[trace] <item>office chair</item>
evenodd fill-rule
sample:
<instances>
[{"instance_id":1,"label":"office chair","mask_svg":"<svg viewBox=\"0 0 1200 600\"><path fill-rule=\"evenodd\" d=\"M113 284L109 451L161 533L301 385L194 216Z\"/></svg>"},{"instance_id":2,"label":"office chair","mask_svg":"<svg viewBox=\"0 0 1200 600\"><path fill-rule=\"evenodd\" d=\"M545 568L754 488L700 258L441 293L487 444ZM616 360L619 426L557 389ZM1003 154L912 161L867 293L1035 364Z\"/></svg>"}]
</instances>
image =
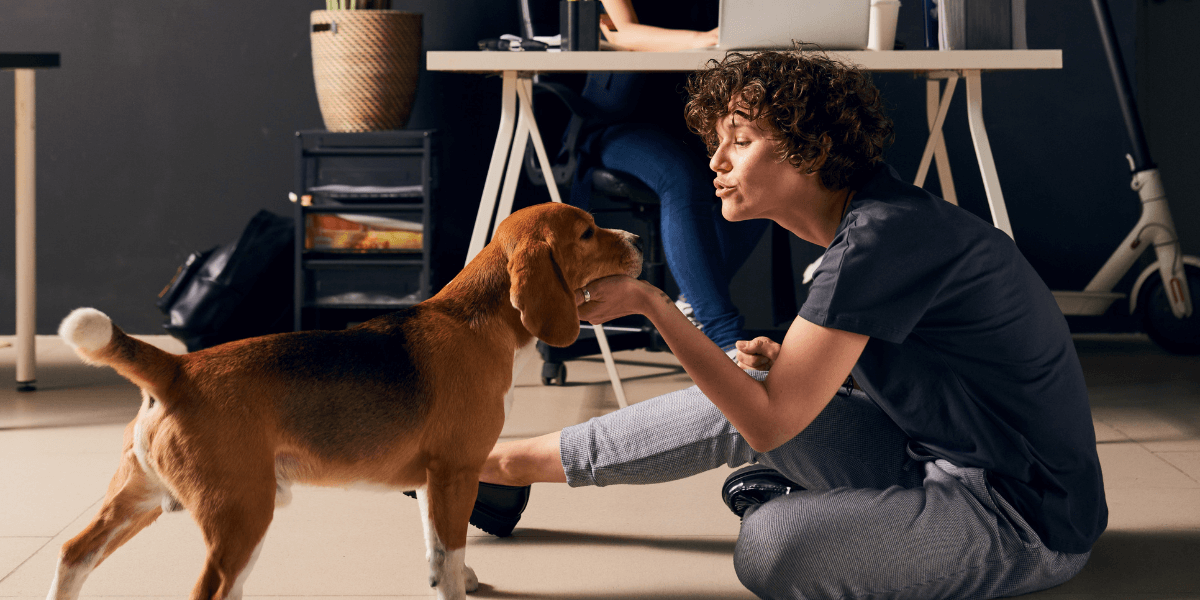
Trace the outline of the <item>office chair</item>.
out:
<instances>
[{"instance_id":1,"label":"office chair","mask_svg":"<svg viewBox=\"0 0 1200 600\"><path fill-rule=\"evenodd\" d=\"M626 212L642 224L643 278L662 290L666 282L666 268L660 233L660 201L656 194L640 180L624 172L594 167L591 174L593 213ZM542 80L533 84L534 97L556 98L569 114L569 120L562 137L563 144L551 169L554 179L553 185L569 187L574 179L578 163L578 145L590 126L596 125L600 119L588 102L566 85ZM575 343L565 348L556 348L538 341L537 348L544 362L541 377L544 385L566 385L565 361L600 354L600 348L592 329L584 327ZM667 351L667 345L646 318L632 315L603 325L612 351L636 349ZM525 155L524 172L531 183L538 186L548 185L530 148Z\"/></svg>"},{"instance_id":2,"label":"office chair","mask_svg":"<svg viewBox=\"0 0 1200 600\"><path fill-rule=\"evenodd\" d=\"M598 168L592 170L592 213L626 211L643 224L643 278L660 289L665 289L667 274L661 238L660 200L650 188L633 176L620 171ZM599 124L603 117L571 87L535 75L533 79L533 96L555 97L558 101L557 109L565 108L569 116L561 137L563 145L551 170L556 185L566 189L571 184L578 166L578 145L587 128ZM771 230L772 313L775 324L789 321L797 312L788 232L773 223ZM565 348L552 347L538 341L537 348L544 361L541 376L543 385L566 385L565 361L601 353L592 328L584 326L574 344ZM631 316L605 324L604 328L611 350L647 349L653 351L670 351L661 336L645 317ZM538 32L554 34L558 28L558 2L554 0L519 0L522 36L531 38ZM527 148L523 169L529 181L538 186L547 185L532 148ZM551 133L543 136L544 140L558 139Z\"/></svg>"}]
</instances>

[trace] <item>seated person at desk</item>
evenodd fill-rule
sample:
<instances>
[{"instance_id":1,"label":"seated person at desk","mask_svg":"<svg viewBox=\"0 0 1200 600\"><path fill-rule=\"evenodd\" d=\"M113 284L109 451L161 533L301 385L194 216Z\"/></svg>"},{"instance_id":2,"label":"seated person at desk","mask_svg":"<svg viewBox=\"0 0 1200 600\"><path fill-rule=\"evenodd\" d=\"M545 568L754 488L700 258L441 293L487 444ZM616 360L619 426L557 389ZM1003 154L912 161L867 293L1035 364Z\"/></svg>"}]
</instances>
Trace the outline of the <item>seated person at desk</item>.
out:
<instances>
[{"instance_id":1,"label":"seated person at desk","mask_svg":"<svg viewBox=\"0 0 1200 600\"><path fill-rule=\"evenodd\" d=\"M730 287L732 279L754 249L767 225L765 219L733 224L721 217L714 200L703 147L684 125L682 90L687 74L614 73L590 72L581 95L604 114L603 123L585 132L579 145L580 161L569 202L588 210L591 196L591 167L602 167L631 174L655 192L661 203L661 236L666 262L681 292L680 306L711 340L733 357L735 341L743 338L744 318L732 301ZM617 31L603 31L610 42L629 50L672 51L715 45L717 41L716 21L719 2L712 0L702 2L607 0L602 2Z\"/></svg>"},{"instance_id":2,"label":"seated person at desk","mask_svg":"<svg viewBox=\"0 0 1200 600\"><path fill-rule=\"evenodd\" d=\"M687 121L709 146L715 187L726 219L769 218L803 239L827 248L807 298L781 345L764 338L739 343L736 365L681 315L663 291L623 275L596 280L576 292L580 318L597 323L628 314L645 314L659 330L697 386L645 401L546 436L496 445L482 471L480 501L515 518L521 511L498 504L502 492L526 498L531 482L565 482L572 486L658 483L723 466L753 465L730 476L722 497L743 519L733 559L740 582L762 598L991 598L1024 594L1058 585L1079 573L1107 522L1107 510L1086 386L1066 323L1051 294L1009 237L977 217L901 180L880 156L893 131L878 92L866 74L820 55L767 52L750 56L733 54L691 77ZM739 495L737 481L775 482L756 495ZM671 503L650 493L647 501Z\"/></svg>"}]
</instances>

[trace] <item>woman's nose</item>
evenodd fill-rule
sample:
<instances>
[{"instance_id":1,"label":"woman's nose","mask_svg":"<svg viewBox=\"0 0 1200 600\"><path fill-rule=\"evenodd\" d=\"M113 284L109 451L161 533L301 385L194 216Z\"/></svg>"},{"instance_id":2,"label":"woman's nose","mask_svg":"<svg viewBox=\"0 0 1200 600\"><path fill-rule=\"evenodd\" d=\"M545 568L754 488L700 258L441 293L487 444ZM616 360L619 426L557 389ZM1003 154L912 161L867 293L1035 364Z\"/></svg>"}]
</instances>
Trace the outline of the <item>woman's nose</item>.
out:
<instances>
[{"instance_id":1,"label":"woman's nose","mask_svg":"<svg viewBox=\"0 0 1200 600\"><path fill-rule=\"evenodd\" d=\"M723 173L729 171L730 167L725 154L723 147L718 147L711 158L709 164L711 170L718 173Z\"/></svg>"}]
</instances>

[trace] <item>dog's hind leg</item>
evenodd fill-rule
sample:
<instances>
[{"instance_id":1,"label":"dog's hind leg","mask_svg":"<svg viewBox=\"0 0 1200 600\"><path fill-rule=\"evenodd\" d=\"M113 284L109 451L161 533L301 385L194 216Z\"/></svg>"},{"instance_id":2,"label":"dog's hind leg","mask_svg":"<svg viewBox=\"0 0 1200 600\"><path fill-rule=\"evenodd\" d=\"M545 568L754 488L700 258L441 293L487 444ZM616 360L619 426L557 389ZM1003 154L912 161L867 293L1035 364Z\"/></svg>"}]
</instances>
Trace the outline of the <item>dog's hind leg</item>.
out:
<instances>
[{"instance_id":1,"label":"dog's hind leg","mask_svg":"<svg viewBox=\"0 0 1200 600\"><path fill-rule=\"evenodd\" d=\"M465 593L475 592L480 585L473 570L465 564L465 546L468 523L478 489L478 473L438 473L430 470L427 486L418 489L418 498L424 526L430 571L430 585L438 590L438 600L461 600Z\"/></svg>"},{"instance_id":2,"label":"dog's hind leg","mask_svg":"<svg viewBox=\"0 0 1200 600\"><path fill-rule=\"evenodd\" d=\"M115 550L155 520L161 513L162 492L150 483L131 450L127 448L124 460L111 481L100 511L86 529L63 546L47 600L73 600L77 598L84 582L90 573Z\"/></svg>"},{"instance_id":3,"label":"dog's hind leg","mask_svg":"<svg viewBox=\"0 0 1200 600\"><path fill-rule=\"evenodd\" d=\"M261 550L262 543L273 516L275 501L275 482L273 478L261 477L238 482L236 489L205 491L206 496L192 512L202 531L207 547L207 558L204 570L191 595L191 600L241 600L243 586ZM261 484L249 483L257 479Z\"/></svg>"}]
</instances>

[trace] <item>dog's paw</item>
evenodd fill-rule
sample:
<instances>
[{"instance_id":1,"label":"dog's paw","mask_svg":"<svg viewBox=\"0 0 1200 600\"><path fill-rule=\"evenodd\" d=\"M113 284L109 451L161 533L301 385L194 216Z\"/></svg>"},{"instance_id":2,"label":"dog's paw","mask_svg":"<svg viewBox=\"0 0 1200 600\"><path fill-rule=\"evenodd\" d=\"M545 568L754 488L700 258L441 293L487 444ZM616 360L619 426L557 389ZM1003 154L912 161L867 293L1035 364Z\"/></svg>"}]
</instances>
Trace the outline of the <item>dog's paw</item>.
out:
<instances>
[{"instance_id":1,"label":"dog's paw","mask_svg":"<svg viewBox=\"0 0 1200 600\"><path fill-rule=\"evenodd\" d=\"M479 581L473 569L469 566L464 565L465 585L465 592L470 593L476 592L479 589L480 585Z\"/></svg>"}]
</instances>

